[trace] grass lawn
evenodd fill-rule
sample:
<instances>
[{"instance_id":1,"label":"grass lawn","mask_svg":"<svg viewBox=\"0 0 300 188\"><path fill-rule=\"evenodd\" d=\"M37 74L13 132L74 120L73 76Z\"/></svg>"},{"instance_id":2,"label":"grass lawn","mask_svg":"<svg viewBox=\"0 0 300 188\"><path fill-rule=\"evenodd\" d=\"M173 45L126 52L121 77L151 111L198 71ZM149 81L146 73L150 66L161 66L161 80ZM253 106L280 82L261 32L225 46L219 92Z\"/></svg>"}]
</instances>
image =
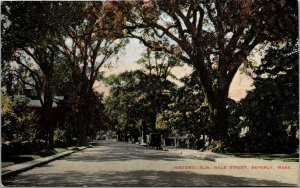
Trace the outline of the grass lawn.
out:
<instances>
[{"instance_id":1,"label":"grass lawn","mask_svg":"<svg viewBox=\"0 0 300 188\"><path fill-rule=\"evenodd\" d=\"M1 168L3 168L16 164L14 162L1 162Z\"/></svg>"},{"instance_id":2,"label":"grass lawn","mask_svg":"<svg viewBox=\"0 0 300 188\"><path fill-rule=\"evenodd\" d=\"M35 160L42 157L38 155L16 155L15 158L32 158L30 159Z\"/></svg>"},{"instance_id":3,"label":"grass lawn","mask_svg":"<svg viewBox=\"0 0 300 188\"><path fill-rule=\"evenodd\" d=\"M257 158L267 160L278 160L286 162L299 162L299 155L291 154L272 154L254 153L224 153L228 155L233 155L238 157L247 158Z\"/></svg>"},{"instance_id":4,"label":"grass lawn","mask_svg":"<svg viewBox=\"0 0 300 188\"><path fill-rule=\"evenodd\" d=\"M61 153L66 151L68 149L66 148L56 148L54 149L56 153Z\"/></svg>"},{"instance_id":5,"label":"grass lawn","mask_svg":"<svg viewBox=\"0 0 300 188\"><path fill-rule=\"evenodd\" d=\"M31 155L25 154L27 155L23 154L25 155L19 155L13 156L10 160L6 161L2 161L1 164L1 168L3 168L16 164L30 161L35 160L43 157L40 155ZM56 154L64 152L68 149L65 148L54 148Z\"/></svg>"},{"instance_id":6,"label":"grass lawn","mask_svg":"<svg viewBox=\"0 0 300 188\"><path fill-rule=\"evenodd\" d=\"M13 156L10 160L4 161L1 162L1 168L4 168L12 165L21 163L30 161L35 160L39 158L41 158L41 156L37 155L31 155L25 154L27 155L19 155Z\"/></svg>"},{"instance_id":7,"label":"grass lawn","mask_svg":"<svg viewBox=\"0 0 300 188\"><path fill-rule=\"evenodd\" d=\"M68 150L79 150L79 147L75 146L71 147L67 147Z\"/></svg>"}]
</instances>

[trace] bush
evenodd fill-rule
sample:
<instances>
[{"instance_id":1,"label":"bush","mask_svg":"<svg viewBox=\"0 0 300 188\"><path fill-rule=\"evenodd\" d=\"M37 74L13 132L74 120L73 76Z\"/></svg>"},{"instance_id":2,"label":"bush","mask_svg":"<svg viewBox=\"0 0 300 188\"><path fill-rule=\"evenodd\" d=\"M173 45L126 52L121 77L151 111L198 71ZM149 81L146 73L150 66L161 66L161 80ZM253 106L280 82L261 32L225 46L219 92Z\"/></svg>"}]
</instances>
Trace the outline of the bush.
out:
<instances>
[{"instance_id":1,"label":"bush","mask_svg":"<svg viewBox=\"0 0 300 188\"><path fill-rule=\"evenodd\" d=\"M2 161L4 161L10 158L13 154L13 148L11 142L7 141L6 142L2 142L2 148L1 146L2 154Z\"/></svg>"},{"instance_id":2,"label":"bush","mask_svg":"<svg viewBox=\"0 0 300 188\"><path fill-rule=\"evenodd\" d=\"M43 150L39 152L38 151L38 155L40 155L42 157L47 157L53 155L57 154L56 153L56 151L52 150Z\"/></svg>"},{"instance_id":3,"label":"bush","mask_svg":"<svg viewBox=\"0 0 300 188\"><path fill-rule=\"evenodd\" d=\"M66 131L58 128L55 130L54 131L54 146L57 147L67 147L65 132L66 134Z\"/></svg>"},{"instance_id":4,"label":"bush","mask_svg":"<svg viewBox=\"0 0 300 188\"><path fill-rule=\"evenodd\" d=\"M35 120L34 114L29 112L26 106L27 102L28 104L29 99L25 97L15 97L13 101L9 96L2 92L1 103L2 101L2 120L1 129L2 143L15 143L30 142L35 139L36 131L35 126L33 123Z\"/></svg>"},{"instance_id":5,"label":"bush","mask_svg":"<svg viewBox=\"0 0 300 188\"><path fill-rule=\"evenodd\" d=\"M35 148L35 152L45 149L47 146L47 144L45 140L41 139L35 139L33 143Z\"/></svg>"},{"instance_id":6,"label":"bush","mask_svg":"<svg viewBox=\"0 0 300 188\"><path fill-rule=\"evenodd\" d=\"M215 152L223 152L224 150L224 146L225 146L223 142L221 141L213 141L207 148L208 151Z\"/></svg>"}]
</instances>

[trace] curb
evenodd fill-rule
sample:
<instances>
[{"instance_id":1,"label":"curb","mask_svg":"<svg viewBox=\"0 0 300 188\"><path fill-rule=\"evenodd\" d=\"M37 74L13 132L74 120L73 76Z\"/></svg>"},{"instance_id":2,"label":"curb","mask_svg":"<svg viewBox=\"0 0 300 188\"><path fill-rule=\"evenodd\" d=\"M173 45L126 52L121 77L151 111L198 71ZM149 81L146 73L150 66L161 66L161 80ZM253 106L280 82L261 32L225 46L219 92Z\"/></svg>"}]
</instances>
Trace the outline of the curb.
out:
<instances>
[{"instance_id":1,"label":"curb","mask_svg":"<svg viewBox=\"0 0 300 188\"><path fill-rule=\"evenodd\" d=\"M200 160L204 160L208 161L217 162L216 158L214 158L206 156L199 156L201 157L197 156L195 157L199 157Z\"/></svg>"},{"instance_id":2,"label":"curb","mask_svg":"<svg viewBox=\"0 0 300 188\"><path fill-rule=\"evenodd\" d=\"M4 168L2 168L1 173L1 177L4 178L9 177L34 168L39 166L44 165L51 162L55 160L72 154L73 153L74 153L77 151L81 151L87 148L88 147L81 147L77 149L79 150L73 151L66 151L62 153L55 155L38 159L30 161L23 163L17 164Z\"/></svg>"}]
</instances>

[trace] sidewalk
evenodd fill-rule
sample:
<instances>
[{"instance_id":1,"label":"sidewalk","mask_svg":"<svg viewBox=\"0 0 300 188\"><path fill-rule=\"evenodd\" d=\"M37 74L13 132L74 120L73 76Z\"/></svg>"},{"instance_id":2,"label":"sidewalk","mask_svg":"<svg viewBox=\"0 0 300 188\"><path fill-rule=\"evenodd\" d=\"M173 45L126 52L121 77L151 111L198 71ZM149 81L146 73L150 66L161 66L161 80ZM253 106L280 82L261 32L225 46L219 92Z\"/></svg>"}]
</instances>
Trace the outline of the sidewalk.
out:
<instances>
[{"instance_id":1,"label":"sidewalk","mask_svg":"<svg viewBox=\"0 0 300 188\"><path fill-rule=\"evenodd\" d=\"M226 163L230 164L235 163L238 161L242 161L245 163L250 163L252 164L254 162L258 164L272 163L291 164L297 164L300 162L286 162L278 160L268 160L250 157L251 158L243 157L238 157L236 156L223 154L211 152L209 151L203 151L203 152L196 150L183 148L169 147L164 147L168 152L173 153L179 154L183 156L186 156L198 158L203 160L207 160L217 162Z\"/></svg>"},{"instance_id":2,"label":"sidewalk","mask_svg":"<svg viewBox=\"0 0 300 188\"><path fill-rule=\"evenodd\" d=\"M60 158L71 154L77 151L81 151L87 148L88 147L79 147L78 150L68 151L47 157L45 157L30 161L23 163L12 165L8 167L4 168L2 168L1 173L2 178L14 175L31 169L35 167L43 165Z\"/></svg>"},{"instance_id":3,"label":"sidewalk","mask_svg":"<svg viewBox=\"0 0 300 188\"><path fill-rule=\"evenodd\" d=\"M188 156L198 158L204 160L206 160L218 162L223 159L227 159L231 158L235 159L238 158L238 157L226 155L225 154L221 154L207 151L203 152L201 152L197 150L188 149L184 148L168 147L163 148L166 149L171 153L180 154L183 156Z\"/></svg>"}]
</instances>

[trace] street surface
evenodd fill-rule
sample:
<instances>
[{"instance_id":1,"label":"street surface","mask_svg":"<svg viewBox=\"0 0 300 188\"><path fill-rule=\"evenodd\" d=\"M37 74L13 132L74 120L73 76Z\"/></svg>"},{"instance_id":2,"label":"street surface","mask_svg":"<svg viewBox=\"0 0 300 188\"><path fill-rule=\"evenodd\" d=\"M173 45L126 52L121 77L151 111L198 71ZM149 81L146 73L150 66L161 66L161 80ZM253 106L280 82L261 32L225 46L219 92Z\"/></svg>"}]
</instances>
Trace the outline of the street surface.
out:
<instances>
[{"instance_id":1,"label":"street surface","mask_svg":"<svg viewBox=\"0 0 300 188\"><path fill-rule=\"evenodd\" d=\"M278 163L268 163L269 170L266 165L263 165L261 161L257 163L255 159L250 162L235 159L228 163L229 159L223 162L203 160L193 155L183 155L180 150L172 151L167 151L150 149L134 144L119 142L112 140L98 142L97 145L74 154L22 173L14 177L2 181L4 186L35 186L42 187L71 186L75 187L84 186L91 186L95 187L108 186L296 186L298 183L298 163L282 163L286 169L278 169ZM251 167L257 165L259 169L251 169Z\"/></svg>"}]
</instances>

